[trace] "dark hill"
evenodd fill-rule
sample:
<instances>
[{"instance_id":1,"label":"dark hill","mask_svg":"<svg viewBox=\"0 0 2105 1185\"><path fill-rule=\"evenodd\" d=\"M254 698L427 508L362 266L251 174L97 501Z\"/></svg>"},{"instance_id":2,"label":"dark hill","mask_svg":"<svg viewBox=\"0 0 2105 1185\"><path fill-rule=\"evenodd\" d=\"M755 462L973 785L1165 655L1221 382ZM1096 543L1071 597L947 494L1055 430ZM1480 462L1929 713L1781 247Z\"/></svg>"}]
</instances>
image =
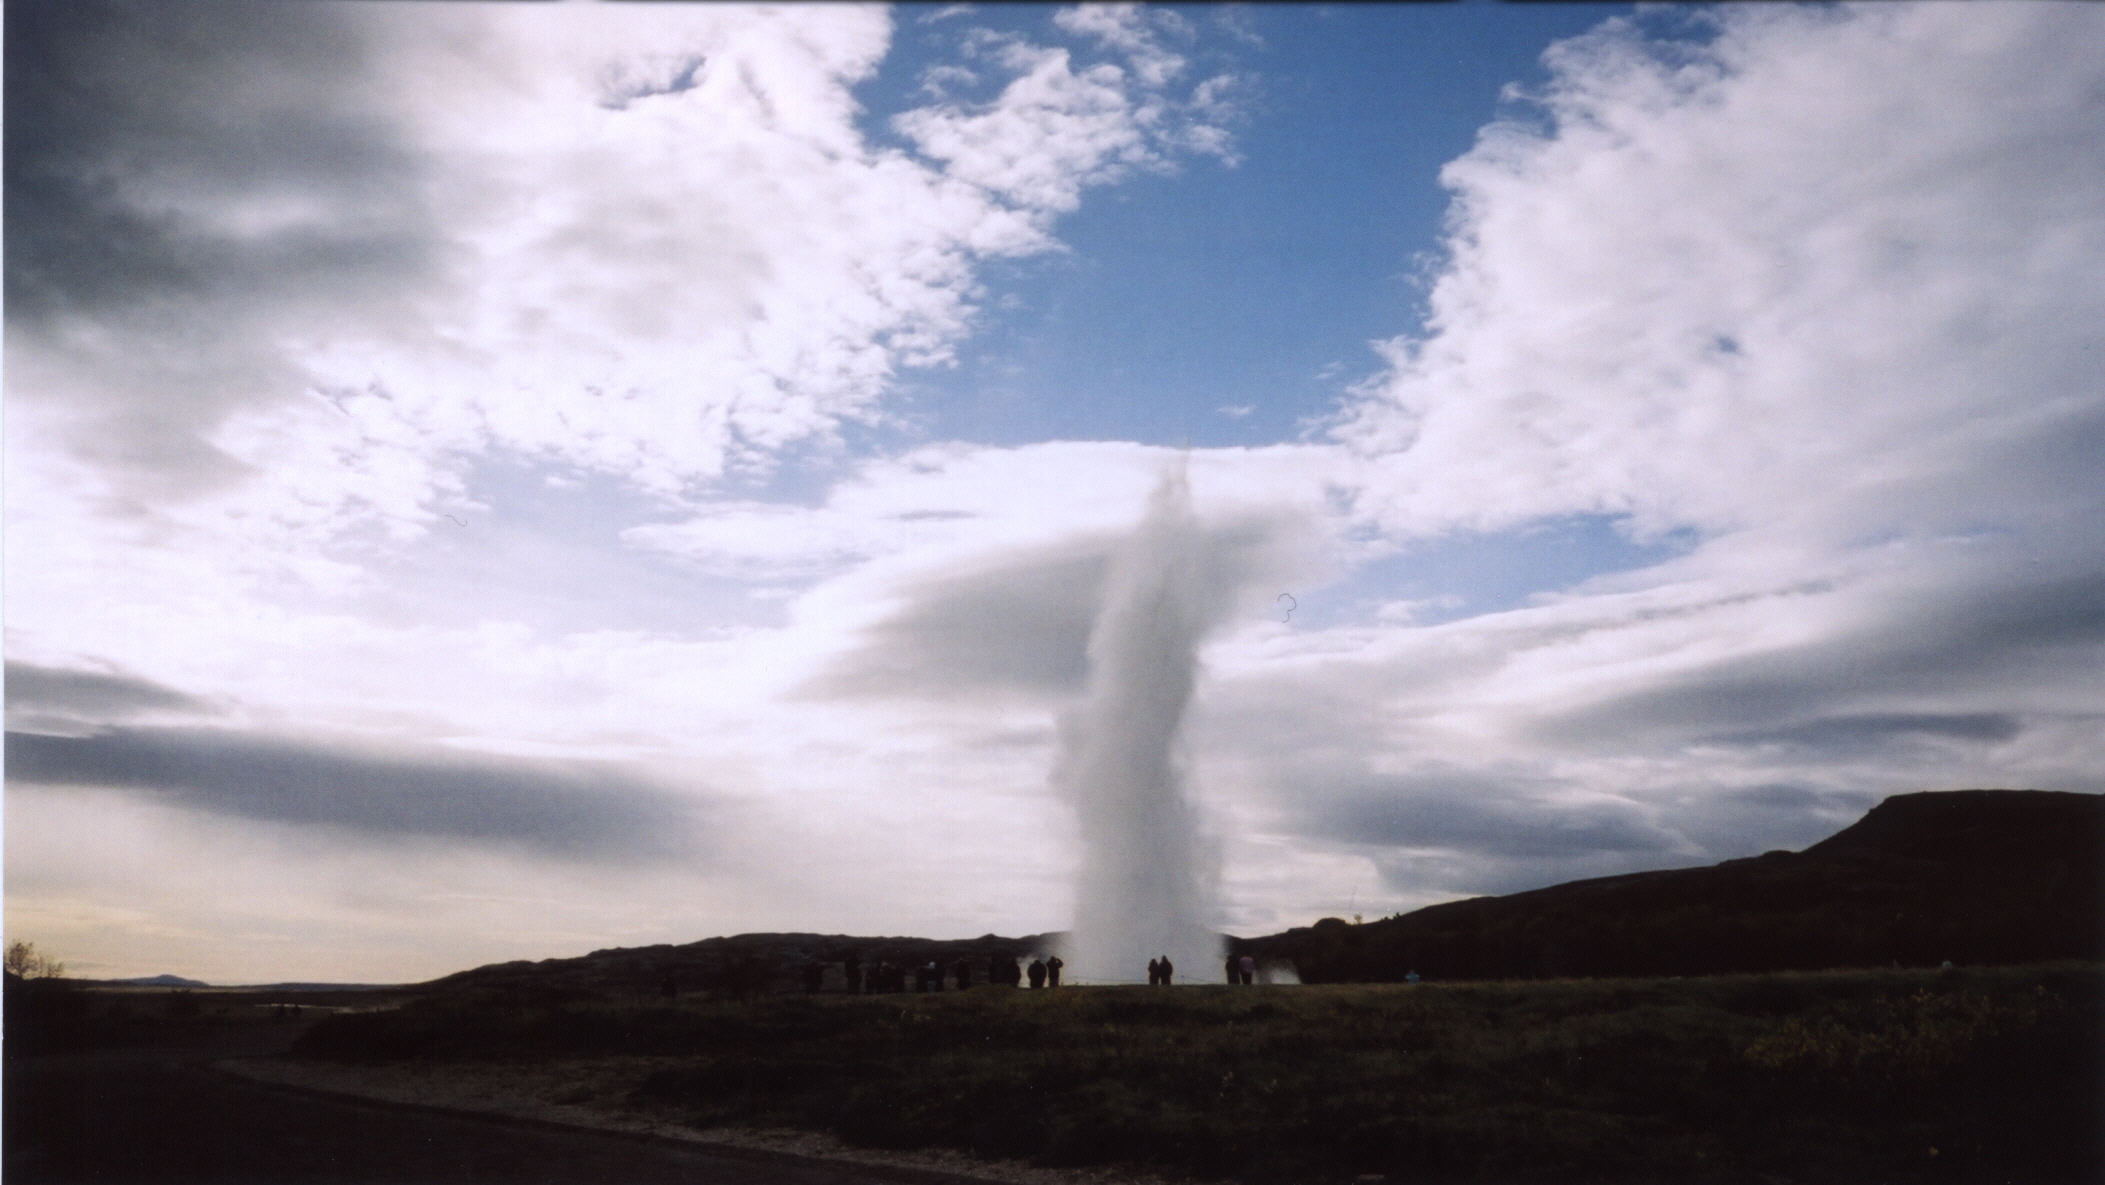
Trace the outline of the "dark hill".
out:
<instances>
[{"instance_id":1,"label":"dark hill","mask_svg":"<svg viewBox=\"0 0 2105 1185\"><path fill-rule=\"evenodd\" d=\"M2041 791L1969 790L1901 795L1882 802L1857 823L1802 852L1774 852L1711 866L1593 879L1504 896L1451 902L1360 926L1332 918L1269 937L1228 940L1234 952L1291 961L1307 983L1401 981L1411 970L1430 977L1653 976L1953 963L1979 965L2105 956L2105 796ZM484 966L421 985L436 992L532 1001L662 995L666 990L736 995L799 990L807 967L823 965L822 989L842 991L844 960L852 953L864 967L973 964L973 983L987 983L988 960L1051 952L1062 934L962 939L761 933ZM1207 982L1211 975L1188 967L1190 981Z\"/></svg>"},{"instance_id":2,"label":"dark hill","mask_svg":"<svg viewBox=\"0 0 2105 1185\"><path fill-rule=\"evenodd\" d=\"M1516 894L1451 902L1357 927L1334 918L1264 938L1231 941L1238 952L1292 960L1307 982L1393 981L1411 972L1437 977L1622 976L1687 975L1892 965L1997 964L2105 956L2105 796L2043 791L1968 790L1895 796L1878 805L1859 822L1802 852L1776 852L1701 868L1659 871L1581 881Z\"/></svg>"},{"instance_id":3,"label":"dark hill","mask_svg":"<svg viewBox=\"0 0 2105 1185\"><path fill-rule=\"evenodd\" d=\"M195 989L212 986L204 982L170 974L161 974L154 976L92 981L103 986L132 987L162 987Z\"/></svg>"},{"instance_id":4,"label":"dark hill","mask_svg":"<svg viewBox=\"0 0 2105 1185\"><path fill-rule=\"evenodd\" d=\"M867 969L886 963L905 969L935 961L945 972L945 987L953 985L949 972L960 959L972 964L972 983L987 983L989 959L1018 958L1026 962L1035 954L1051 953L1060 935L1047 934L1010 938L990 934L972 939L945 940L905 937L861 937L799 933L758 933L712 938L685 944L599 950L580 957L494 964L451 975L423 986L442 992L546 999L661 995L699 991L738 996L800 989L805 969L814 964L823 966L822 990L838 992L845 988L844 963L852 955Z\"/></svg>"}]
</instances>

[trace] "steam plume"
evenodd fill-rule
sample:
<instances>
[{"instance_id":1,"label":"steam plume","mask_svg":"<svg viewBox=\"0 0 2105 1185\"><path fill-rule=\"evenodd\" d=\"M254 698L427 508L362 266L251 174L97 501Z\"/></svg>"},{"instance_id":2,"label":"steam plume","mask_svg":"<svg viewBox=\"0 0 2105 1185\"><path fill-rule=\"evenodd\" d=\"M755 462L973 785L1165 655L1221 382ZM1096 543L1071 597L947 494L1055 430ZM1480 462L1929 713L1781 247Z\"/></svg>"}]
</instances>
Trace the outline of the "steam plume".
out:
<instances>
[{"instance_id":1,"label":"steam plume","mask_svg":"<svg viewBox=\"0 0 2105 1185\"><path fill-rule=\"evenodd\" d=\"M1220 940L1211 927L1217 915L1217 878L1185 791L1176 751L1177 736L1197 678L1197 648L1222 599L1205 579L1204 542L1191 511L1187 478L1180 462L1157 486L1142 524L1115 560L1087 649L1091 666L1086 701L1062 722L1062 752L1053 778L1076 810L1083 850L1068 960L1075 978L1096 981L1140 981L1150 958L1167 953L1178 968L1178 978L1207 982L1221 957Z\"/></svg>"}]
</instances>

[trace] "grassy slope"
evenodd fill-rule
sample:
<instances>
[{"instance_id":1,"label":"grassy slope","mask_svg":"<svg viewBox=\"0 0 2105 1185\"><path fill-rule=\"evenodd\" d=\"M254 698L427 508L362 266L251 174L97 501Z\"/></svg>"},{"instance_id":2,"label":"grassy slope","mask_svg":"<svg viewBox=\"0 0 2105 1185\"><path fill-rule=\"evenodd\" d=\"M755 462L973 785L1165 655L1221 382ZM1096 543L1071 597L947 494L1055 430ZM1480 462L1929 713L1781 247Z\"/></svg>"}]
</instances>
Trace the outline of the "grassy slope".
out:
<instances>
[{"instance_id":1,"label":"grassy slope","mask_svg":"<svg viewBox=\"0 0 2105 1185\"><path fill-rule=\"evenodd\" d=\"M2101 1030L2105 969L2062 964L1961 972L1837 972L1695 979L1257 988L1001 990L874 997L777 997L745 1005L687 1000L656 1005L568 1004L537 1008L436 1000L395 1013L335 1017L311 1033L305 1052L332 1058L499 1059L647 1055L639 1097L678 1107L698 1123L776 1123L822 1129L877 1147L947 1146L1056 1164L1135 1162L1175 1171L1265 1179L1341 1179L1381 1172L1396 1180L2043 1181L2100 1179Z\"/></svg>"}]
</instances>

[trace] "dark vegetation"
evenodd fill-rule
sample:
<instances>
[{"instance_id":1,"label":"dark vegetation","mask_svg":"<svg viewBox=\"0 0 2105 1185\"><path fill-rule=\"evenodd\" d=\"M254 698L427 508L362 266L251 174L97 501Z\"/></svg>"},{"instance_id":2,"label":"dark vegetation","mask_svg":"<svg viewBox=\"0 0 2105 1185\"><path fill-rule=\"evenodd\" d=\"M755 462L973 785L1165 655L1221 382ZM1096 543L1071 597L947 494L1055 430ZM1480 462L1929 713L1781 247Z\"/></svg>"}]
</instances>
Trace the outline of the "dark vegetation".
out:
<instances>
[{"instance_id":1,"label":"dark vegetation","mask_svg":"<svg viewBox=\"0 0 2105 1185\"><path fill-rule=\"evenodd\" d=\"M12 1057L78 1047L85 1043L89 1016L89 999L79 985L63 978L49 977L24 978L11 971L4 972L4 1000L0 1000L6 1023L5 1051Z\"/></svg>"},{"instance_id":2,"label":"dark vegetation","mask_svg":"<svg viewBox=\"0 0 2105 1185\"><path fill-rule=\"evenodd\" d=\"M1690 975L1851 967L2015 964L2051 959L2105 959L2105 796L2041 791L1955 791L1894 796L1877 806L1860 822L1802 852L1775 852L1703 868L1650 872L1569 883L1530 892L1452 902L1360 926L1332 918L1270 937L1235 941L1237 951L1294 962L1304 983L1401 981L1410 971L1436 978Z\"/></svg>"},{"instance_id":3,"label":"dark vegetation","mask_svg":"<svg viewBox=\"0 0 2105 1185\"><path fill-rule=\"evenodd\" d=\"M251 988L172 988L47 977L24 979L8 973L5 984L5 1055L9 1060L72 1051L180 1044L216 1038L234 1030L300 1022L338 1011L394 1007L407 998L401 989L367 988L311 989Z\"/></svg>"},{"instance_id":4,"label":"dark vegetation","mask_svg":"<svg viewBox=\"0 0 2105 1185\"><path fill-rule=\"evenodd\" d=\"M1885 970L1697 978L1311 987L1074 988L870 996L780 995L745 1003L702 998L500 1005L468 995L430 997L397 1011L347 1014L317 1023L300 1046L304 1055L338 1060L547 1064L553 1059L629 1058L630 1102L698 1124L786 1125L831 1131L850 1142L893 1149L937 1145L1055 1165L1121 1163L1248 1180L1342 1180L1377 1172L1396 1180L1797 1182L2098 1181L2105 1168L2099 1145L2105 970L2088 963L1949 971Z\"/></svg>"}]
</instances>

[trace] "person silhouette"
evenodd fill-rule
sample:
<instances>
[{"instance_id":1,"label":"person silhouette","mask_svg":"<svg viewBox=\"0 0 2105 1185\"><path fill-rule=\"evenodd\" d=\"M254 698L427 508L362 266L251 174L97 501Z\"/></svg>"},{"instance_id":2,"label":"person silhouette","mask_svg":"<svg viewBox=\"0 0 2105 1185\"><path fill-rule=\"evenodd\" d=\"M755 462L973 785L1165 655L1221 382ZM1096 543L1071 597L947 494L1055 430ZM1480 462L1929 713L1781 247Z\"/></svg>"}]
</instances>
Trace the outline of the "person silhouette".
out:
<instances>
[{"instance_id":1,"label":"person silhouette","mask_svg":"<svg viewBox=\"0 0 2105 1185\"><path fill-rule=\"evenodd\" d=\"M1055 954L1045 961L1047 980L1047 986L1055 988L1059 986L1060 972L1065 963Z\"/></svg>"},{"instance_id":2,"label":"person silhouette","mask_svg":"<svg viewBox=\"0 0 2105 1185\"><path fill-rule=\"evenodd\" d=\"M1160 982L1164 987L1172 984L1173 966L1167 954L1159 957L1159 966Z\"/></svg>"},{"instance_id":3,"label":"person silhouette","mask_svg":"<svg viewBox=\"0 0 2105 1185\"><path fill-rule=\"evenodd\" d=\"M1149 986L1158 986L1161 982L1160 961L1152 957L1147 964Z\"/></svg>"}]
</instances>

